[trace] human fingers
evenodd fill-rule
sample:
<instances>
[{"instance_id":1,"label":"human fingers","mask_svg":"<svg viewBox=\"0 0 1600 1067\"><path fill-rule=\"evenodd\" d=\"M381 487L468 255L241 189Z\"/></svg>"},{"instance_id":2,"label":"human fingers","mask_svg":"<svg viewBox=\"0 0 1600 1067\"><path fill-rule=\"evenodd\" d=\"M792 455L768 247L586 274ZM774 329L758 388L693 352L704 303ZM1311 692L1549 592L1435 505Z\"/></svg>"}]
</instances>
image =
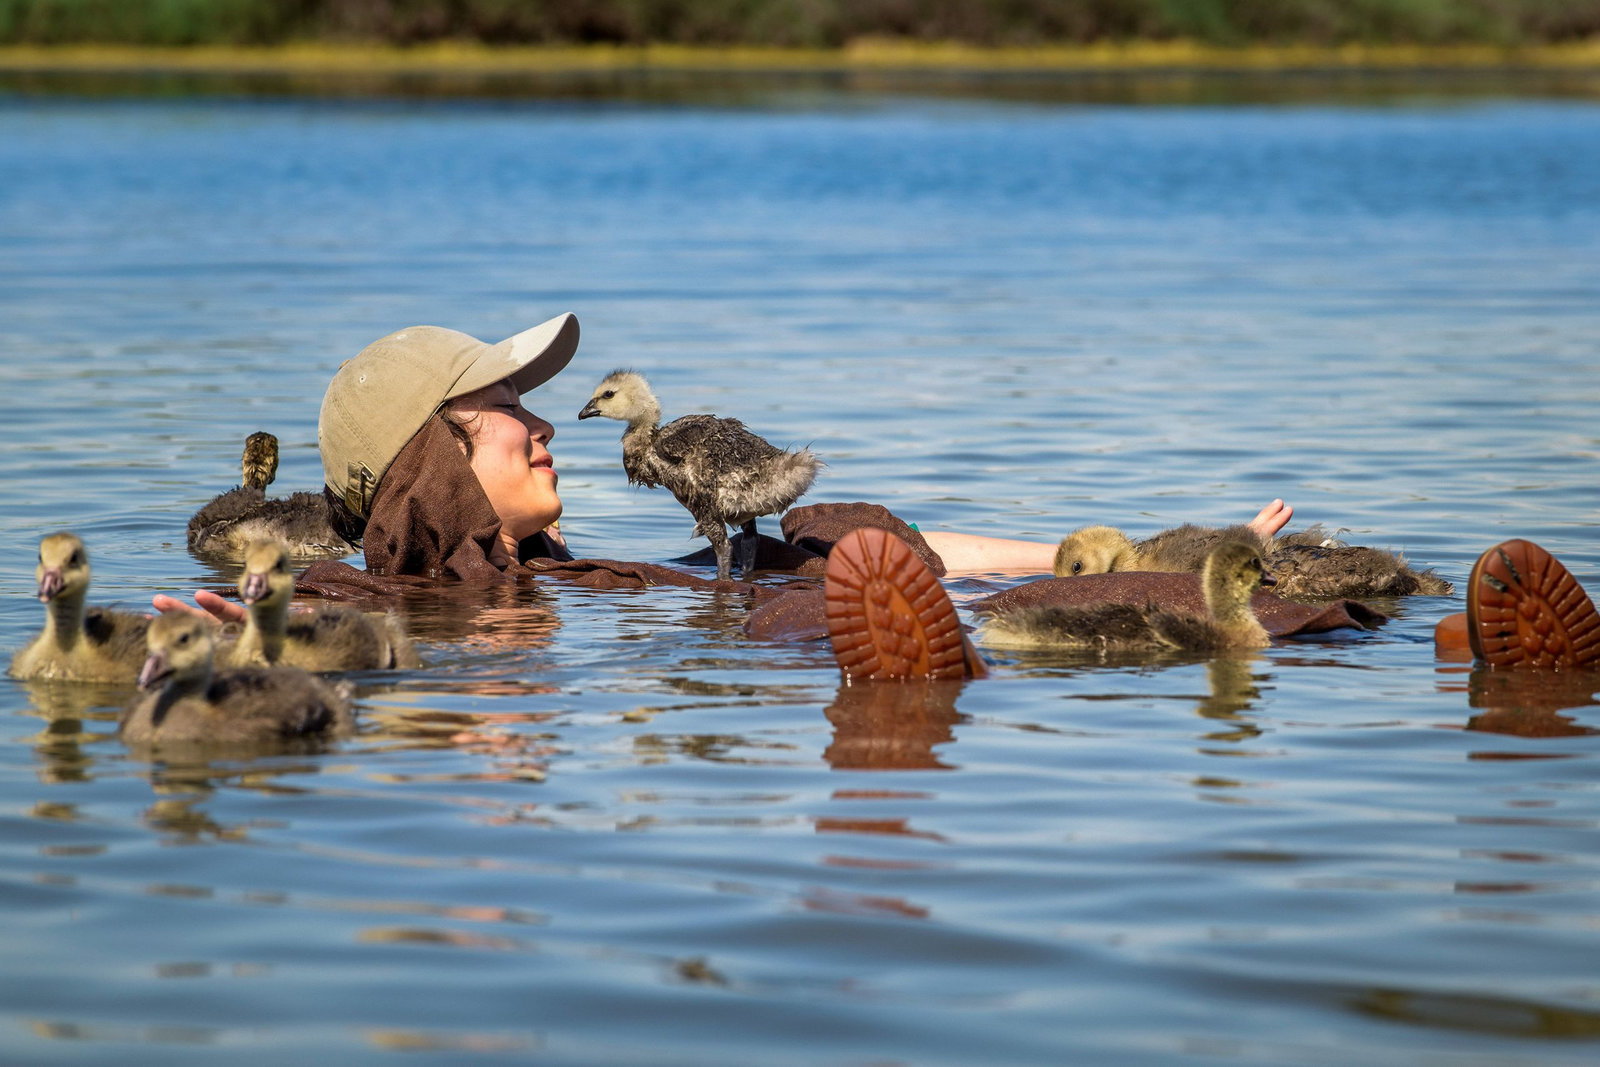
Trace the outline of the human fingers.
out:
<instances>
[{"instance_id":1,"label":"human fingers","mask_svg":"<svg viewBox=\"0 0 1600 1067\"><path fill-rule=\"evenodd\" d=\"M157 594L152 597L152 606L157 612L166 613L183 613L212 622L218 621L213 614L201 608L174 597L163 594Z\"/></svg>"},{"instance_id":2,"label":"human fingers","mask_svg":"<svg viewBox=\"0 0 1600 1067\"><path fill-rule=\"evenodd\" d=\"M196 603L220 623L245 622L248 617L248 611L243 605L228 600L208 590L196 590L195 597Z\"/></svg>"},{"instance_id":3,"label":"human fingers","mask_svg":"<svg viewBox=\"0 0 1600 1067\"><path fill-rule=\"evenodd\" d=\"M1280 499L1275 499L1263 508L1248 525L1251 529L1264 538L1274 537L1289 522L1293 514L1293 508Z\"/></svg>"}]
</instances>

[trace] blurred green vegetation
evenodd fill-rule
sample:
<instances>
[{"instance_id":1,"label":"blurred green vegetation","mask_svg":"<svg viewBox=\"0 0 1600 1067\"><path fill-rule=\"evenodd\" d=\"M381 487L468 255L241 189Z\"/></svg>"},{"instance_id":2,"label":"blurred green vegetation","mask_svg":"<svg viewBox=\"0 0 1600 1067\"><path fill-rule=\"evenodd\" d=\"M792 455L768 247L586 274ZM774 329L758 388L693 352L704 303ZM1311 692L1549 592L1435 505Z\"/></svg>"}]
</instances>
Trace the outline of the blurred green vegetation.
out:
<instances>
[{"instance_id":1,"label":"blurred green vegetation","mask_svg":"<svg viewBox=\"0 0 1600 1067\"><path fill-rule=\"evenodd\" d=\"M1005 46L1185 38L1221 46L1257 43L1520 44L1556 42L1600 36L1600 0L0 0L0 43L10 44L269 45L300 41L414 43L449 40L504 44L649 44L837 47L864 36Z\"/></svg>"}]
</instances>

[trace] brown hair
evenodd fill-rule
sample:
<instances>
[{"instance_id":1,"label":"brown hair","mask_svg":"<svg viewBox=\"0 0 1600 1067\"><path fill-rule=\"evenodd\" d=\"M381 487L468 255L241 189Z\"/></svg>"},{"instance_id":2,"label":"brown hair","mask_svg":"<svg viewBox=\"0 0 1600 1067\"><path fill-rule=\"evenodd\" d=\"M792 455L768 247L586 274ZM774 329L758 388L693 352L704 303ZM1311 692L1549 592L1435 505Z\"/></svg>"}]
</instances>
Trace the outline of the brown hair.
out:
<instances>
[{"instance_id":1,"label":"brown hair","mask_svg":"<svg viewBox=\"0 0 1600 1067\"><path fill-rule=\"evenodd\" d=\"M451 400L442 405L438 412L439 417L444 421L452 436L462 445L466 457L470 462L474 453L474 441L469 427L471 420L459 413L453 406L455 401ZM482 416L474 416L475 419Z\"/></svg>"},{"instance_id":2,"label":"brown hair","mask_svg":"<svg viewBox=\"0 0 1600 1067\"><path fill-rule=\"evenodd\" d=\"M331 527L341 538L355 547L360 547L368 520L351 510L346 504L342 493L335 492L331 487L324 485L323 494Z\"/></svg>"}]
</instances>

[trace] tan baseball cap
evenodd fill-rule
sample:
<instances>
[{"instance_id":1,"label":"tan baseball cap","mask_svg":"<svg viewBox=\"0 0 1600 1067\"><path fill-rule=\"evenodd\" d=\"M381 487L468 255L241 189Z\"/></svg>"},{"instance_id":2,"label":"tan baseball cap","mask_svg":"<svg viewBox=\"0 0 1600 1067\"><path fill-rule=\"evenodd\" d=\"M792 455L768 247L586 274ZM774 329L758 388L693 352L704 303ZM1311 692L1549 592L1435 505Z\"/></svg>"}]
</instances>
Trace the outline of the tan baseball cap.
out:
<instances>
[{"instance_id":1,"label":"tan baseball cap","mask_svg":"<svg viewBox=\"0 0 1600 1067\"><path fill-rule=\"evenodd\" d=\"M569 364L580 340L578 320L572 313L565 313L493 345L460 332L435 326L413 326L379 339L342 364L328 387L320 412L318 438L326 482L356 514L368 516L376 484L406 444L445 401L509 378L520 396L544 383Z\"/></svg>"}]
</instances>

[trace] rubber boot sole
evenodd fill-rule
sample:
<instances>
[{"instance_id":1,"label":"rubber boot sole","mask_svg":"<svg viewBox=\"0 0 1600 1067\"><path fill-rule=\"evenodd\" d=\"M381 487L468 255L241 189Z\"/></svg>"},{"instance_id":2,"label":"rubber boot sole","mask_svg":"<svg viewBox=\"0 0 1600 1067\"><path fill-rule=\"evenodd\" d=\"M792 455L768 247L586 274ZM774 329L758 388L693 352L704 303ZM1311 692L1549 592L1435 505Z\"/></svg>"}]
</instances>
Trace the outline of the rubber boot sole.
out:
<instances>
[{"instance_id":1,"label":"rubber boot sole","mask_svg":"<svg viewBox=\"0 0 1600 1067\"><path fill-rule=\"evenodd\" d=\"M1493 668L1544 670L1600 668L1600 614L1579 584L1557 559L1537 544L1514 538L1494 546L1480 556L1470 574L1467 592L1467 634L1475 659Z\"/></svg>"},{"instance_id":2,"label":"rubber boot sole","mask_svg":"<svg viewBox=\"0 0 1600 1067\"><path fill-rule=\"evenodd\" d=\"M940 582L906 544L886 531L866 527L847 534L832 547L825 569L825 616L836 659L843 675L851 681L871 679L960 679L969 675L969 656L957 614Z\"/></svg>"}]
</instances>

